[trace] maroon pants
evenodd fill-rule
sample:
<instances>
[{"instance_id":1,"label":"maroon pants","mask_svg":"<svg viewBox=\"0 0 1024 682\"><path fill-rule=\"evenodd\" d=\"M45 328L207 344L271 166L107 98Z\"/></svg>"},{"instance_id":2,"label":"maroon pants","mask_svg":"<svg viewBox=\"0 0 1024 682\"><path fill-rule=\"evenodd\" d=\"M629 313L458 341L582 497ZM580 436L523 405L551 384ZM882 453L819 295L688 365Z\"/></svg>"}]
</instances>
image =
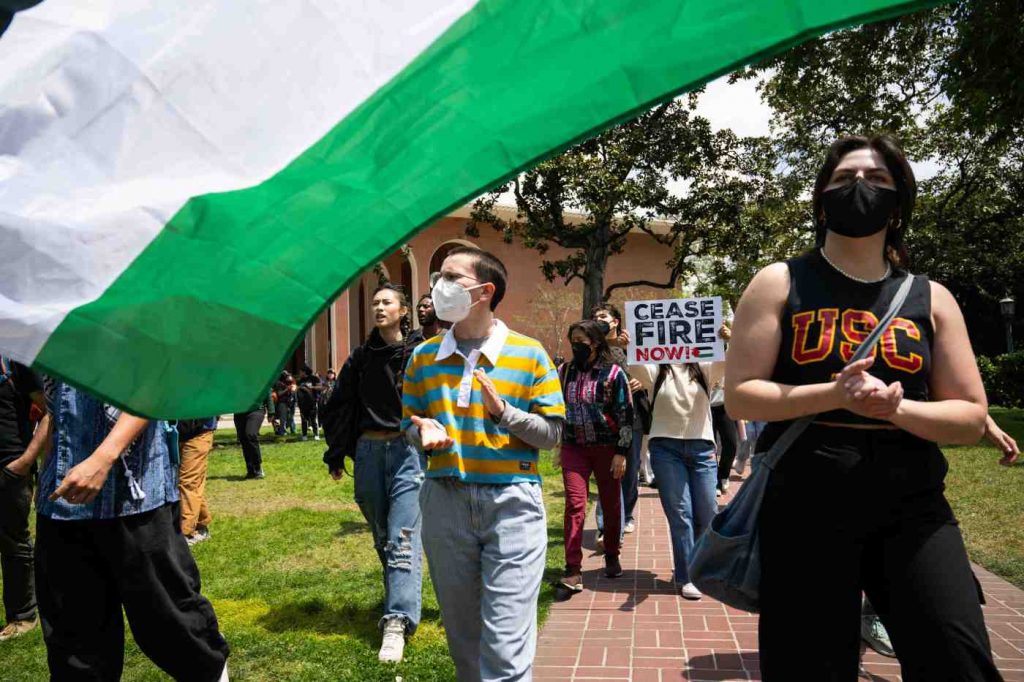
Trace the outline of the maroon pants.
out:
<instances>
[{"instance_id":1,"label":"maroon pants","mask_svg":"<svg viewBox=\"0 0 1024 682\"><path fill-rule=\"evenodd\" d=\"M582 536L588 501L588 485L591 473L595 476L604 515L604 542L606 556L619 556L620 527L621 523L620 515L621 489L620 481L612 476L611 467L615 451L613 446L582 446L563 443L561 449L561 464L566 498L564 524L566 567L567 573L579 572L582 564Z\"/></svg>"}]
</instances>

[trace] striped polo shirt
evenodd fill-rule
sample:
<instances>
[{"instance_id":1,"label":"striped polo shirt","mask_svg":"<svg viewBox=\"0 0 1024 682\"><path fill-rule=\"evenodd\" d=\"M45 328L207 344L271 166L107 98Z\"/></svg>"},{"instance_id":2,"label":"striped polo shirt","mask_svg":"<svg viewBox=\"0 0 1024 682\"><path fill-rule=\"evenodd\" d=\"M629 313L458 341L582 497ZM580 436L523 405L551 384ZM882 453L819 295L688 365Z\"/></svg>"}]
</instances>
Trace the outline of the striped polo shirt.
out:
<instances>
[{"instance_id":1,"label":"striped polo shirt","mask_svg":"<svg viewBox=\"0 0 1024 682\"><path fill-rule=\"evenodd\" d=\"M537 450L511 434L489 415L483 403L479 381L472 376L474 369L483 368L506 403L525 411L551 417L565 418L565 407L557 373L546 351L538 341L509 330L502 322L495 320L492 332L480 348L464 356L459 350L452 330L427 340L413 352L406 369L403 396L403 431L409 427L411 415L433 418L442 424L455 442L451 449L432 451L428 460L427 478L455 478L470 483L499 484L540 481Z\"/></svg>"}]
</instances>

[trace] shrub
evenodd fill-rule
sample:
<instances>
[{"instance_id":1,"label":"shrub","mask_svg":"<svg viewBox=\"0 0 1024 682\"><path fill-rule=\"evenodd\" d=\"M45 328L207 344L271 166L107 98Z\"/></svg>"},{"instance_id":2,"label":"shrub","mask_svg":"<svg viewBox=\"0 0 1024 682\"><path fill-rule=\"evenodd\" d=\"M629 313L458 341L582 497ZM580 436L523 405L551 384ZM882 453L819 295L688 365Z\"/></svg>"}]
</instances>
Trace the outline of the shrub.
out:
<instances>
[{"instance_id":1,"label":"shrub","mask_svg":"<svg viewBox=\"0 0 1024 682\"><path fill-rule=\"evenodd\" d=\"M1015 352L992 357L978 356L978 365L990 404L1006 407L1024 407L1024 352Z\"/></svg>"}]
</instances>

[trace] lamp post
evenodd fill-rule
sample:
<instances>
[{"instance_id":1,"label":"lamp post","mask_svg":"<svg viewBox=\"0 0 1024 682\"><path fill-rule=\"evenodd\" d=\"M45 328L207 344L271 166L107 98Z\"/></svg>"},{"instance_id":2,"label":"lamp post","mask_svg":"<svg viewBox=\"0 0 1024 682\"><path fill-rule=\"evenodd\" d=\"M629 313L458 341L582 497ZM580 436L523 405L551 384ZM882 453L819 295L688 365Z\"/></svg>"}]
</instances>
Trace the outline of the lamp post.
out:
<instances>
[{"instance_id":1,"label":"lamp post","mask_svg":"<svg viewBox=\"0 0 1024 682\"><path fill-rule=\"evenodd\" d=\"M1008 354L1014 352L1013 339L1013 331L1012 327L1015 314L1015 300L1009 294L999 301L1001 313L1004 320L1007 350Z\"/></svg>"}]
</instances>

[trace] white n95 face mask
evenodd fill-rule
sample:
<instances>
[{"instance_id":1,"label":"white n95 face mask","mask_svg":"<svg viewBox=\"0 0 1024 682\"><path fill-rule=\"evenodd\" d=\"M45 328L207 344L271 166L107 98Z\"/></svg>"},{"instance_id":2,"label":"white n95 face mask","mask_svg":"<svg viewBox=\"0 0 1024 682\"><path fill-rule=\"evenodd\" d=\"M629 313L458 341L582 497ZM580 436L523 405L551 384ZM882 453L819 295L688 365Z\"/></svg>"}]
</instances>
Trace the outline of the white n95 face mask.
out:
<instances>
[{"instance_id":1,"label":"white n95 face mask","mask_svg":"<svg viewBox=\"0 0 1024 682\"><path fill-rule=\"evenodd\" d=\"M467 288L458 283L441 278L434 285L431 294L436 316L441 320L452 323L458 323L466 318L474 304L470 295L469 290L478 288L482 285Z\"/></svg>"}]
</instances>

